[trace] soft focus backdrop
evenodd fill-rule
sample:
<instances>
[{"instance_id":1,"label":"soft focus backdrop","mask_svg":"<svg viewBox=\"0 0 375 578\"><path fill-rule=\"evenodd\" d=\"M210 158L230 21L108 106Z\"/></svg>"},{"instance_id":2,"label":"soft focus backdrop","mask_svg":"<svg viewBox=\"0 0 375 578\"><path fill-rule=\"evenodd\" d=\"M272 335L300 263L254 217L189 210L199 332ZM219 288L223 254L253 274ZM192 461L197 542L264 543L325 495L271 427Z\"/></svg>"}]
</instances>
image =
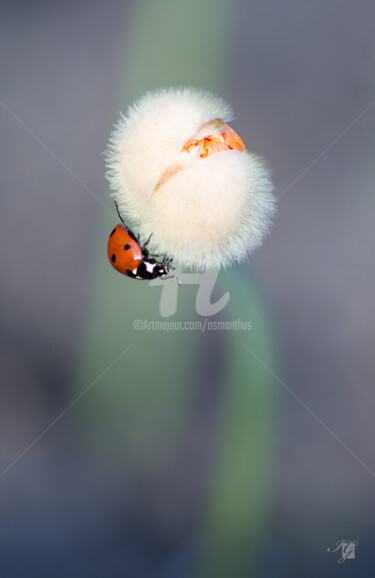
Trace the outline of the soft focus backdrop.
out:
<instances>
[{"instance_id":1,"label":"soft focus backdrop","mask_svg":"<svg viewBox=\"0 0 375 578\"><path fill-rule=\"evenodd\" d=\"M268 578L371 576L375 570L372 553L375 536L374 377L375 310L374 225L375 81L374 3L331 0L207 0L71 1L59 2L1 2L0 45L1 196L0 201L1 307L0 396L0 577L9 578L55 577ZM273 231L247 265L220 273L212 298L214 302L229 290L230 303L210 321L252 321L252 331L135 331L134 320L160 320L160 288L122 278L106 262L107 235L117 221L104 176L103 154L114 121L145 91L167 85L192 85L214 91L232 103L236 117L233 126L251 150L262 155L271 167L279 203ZM171 320L202 321L195 308L196 286L184 285L178 291L178 311ZM355 558L338 565L339 553L326 552L343 538L359 541Z\"/></svg>"}]
</instances>

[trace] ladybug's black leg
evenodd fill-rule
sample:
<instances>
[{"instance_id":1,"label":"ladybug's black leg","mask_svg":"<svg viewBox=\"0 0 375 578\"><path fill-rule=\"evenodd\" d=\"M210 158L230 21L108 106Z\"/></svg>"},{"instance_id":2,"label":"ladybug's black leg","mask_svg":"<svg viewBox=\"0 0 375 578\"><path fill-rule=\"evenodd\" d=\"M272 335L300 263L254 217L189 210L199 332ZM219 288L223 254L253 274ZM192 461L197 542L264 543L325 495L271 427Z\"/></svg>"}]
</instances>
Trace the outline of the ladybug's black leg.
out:
<instances>
[{"instance_id":1,"label":"ladybug's black leg","mask_svg":"<svg viewBox=\"0 0 375 578\"><path fill-rule=\"evenodd\" d=\"M148 239L143 246L143 250L146 249L153 235L153 233L151 233Z\"/></svg>"},{"instance_id":2,"label":"ladybug's black leg","mask_svg":"<svg viewBox=\"0 0 375 578\"><path fill-rule=\"evenodd\" d=\"M176 279L179 286L183 285L182 284L182 283L179 277L175 275L172 275L168 276L162 276L161 279L165 280L172 279Z\"/></svg>"},{"instance_id":3,"label":"ladybug's black leg","mask_svg":"<svg viewBox=\"0 0 375 578\"><path fill-rule=\"evenodd\" d=\"M174 261L173 260L172 258L169 258L165 255L161 264L169 269L175 270L176 268L170 264Z\"/></svg>"},{"instance_id":4,"label":"ladybug's black leg","mask_svg":"<svg viewBox=\"0 0 375 578\"><path fill-rule=\"evenodd\" d=\"M172 260L170 259L166 259L166 258L165 254L162 258L159 254L151 254L146 251L148 256L154 258L158 261L159 261L162 266L170 261Z\"/></svg>"},{"instance_id":5,"label":"ladybug's black leg","mask_svg":"<svg viewBox=\"0 0 375 578\"><path fill-rule=\"evenodd\" d=\"M172 261L172 259L167 256L167 255L166 253L163 257L162 262L163 265L169 265Z\"/></svg>"}]
</instances>

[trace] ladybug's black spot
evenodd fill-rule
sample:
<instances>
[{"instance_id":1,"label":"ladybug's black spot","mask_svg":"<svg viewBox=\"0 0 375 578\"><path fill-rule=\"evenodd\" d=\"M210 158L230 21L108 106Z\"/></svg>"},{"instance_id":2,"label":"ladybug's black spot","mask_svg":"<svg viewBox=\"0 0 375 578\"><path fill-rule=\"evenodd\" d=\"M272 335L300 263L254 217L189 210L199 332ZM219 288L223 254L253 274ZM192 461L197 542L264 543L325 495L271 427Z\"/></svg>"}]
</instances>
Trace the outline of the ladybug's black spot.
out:
<instances>
[{"instance_id":1,"label":"ladybug's black spot","mask_svg":"<svg viewBox=\"0 0 375 578\"><path fill-rule=\"evenodd\" d=\"M129 250L131 248L131 244L127 243L126 245L125 243L124 250Z\"/></svg>"},{"instance_id":2,"label":"ladybug's black spot","mask_svg":"<svg viewBox=\"0 0 375 578\"><path fill-rule=\"evenodd\" d=\"M117 228L114 228L110 235L111 238L114 233L115 233L116 229Z\"/></svg>"},{"instance_id":3,"label":"ladybug's black spot","mask_svg":"<svg viewBox=\"0 0 375 578\"><path fill-rule=\"evenodd\" d=\"M114 253L111 258L112 262L114 263L116 260L116 256Z\"/></svg>"}]
</instances>

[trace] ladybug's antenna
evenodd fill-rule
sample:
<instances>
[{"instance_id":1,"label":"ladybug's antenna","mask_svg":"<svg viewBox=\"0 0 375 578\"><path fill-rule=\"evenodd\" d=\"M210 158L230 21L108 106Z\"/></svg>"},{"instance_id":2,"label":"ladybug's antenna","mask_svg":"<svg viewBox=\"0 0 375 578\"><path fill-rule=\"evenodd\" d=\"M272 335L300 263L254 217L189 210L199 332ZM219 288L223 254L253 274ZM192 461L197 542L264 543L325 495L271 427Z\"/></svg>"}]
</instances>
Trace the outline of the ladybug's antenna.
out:
<instances>
[{"instance_id":1,"label":"ladybug's antenna","mask_svg":"<svg viewBox=\"0 0 375 578\"><path fill-rule=\"evenodd\" d=\"M117 213L121 222L123 225L126 231L127 230L128 230L127 226L126 226L124 221L120 213L118 205L116 201L114 201Z\"/></svg>"},{"instance_id":2,"label":"ladybug's antenna","mask_svg":"<svg viewBox=\"0 0 375 578\"><path fill-rule=\"evenodd\" d=\"M118 205L116 201L114 201L116 208L117 213L120 220L123 228L136 243L139 244L139 241L137 237L130 228L126 225L124 220L121 215Z\"/></svg>"}]
</instances>

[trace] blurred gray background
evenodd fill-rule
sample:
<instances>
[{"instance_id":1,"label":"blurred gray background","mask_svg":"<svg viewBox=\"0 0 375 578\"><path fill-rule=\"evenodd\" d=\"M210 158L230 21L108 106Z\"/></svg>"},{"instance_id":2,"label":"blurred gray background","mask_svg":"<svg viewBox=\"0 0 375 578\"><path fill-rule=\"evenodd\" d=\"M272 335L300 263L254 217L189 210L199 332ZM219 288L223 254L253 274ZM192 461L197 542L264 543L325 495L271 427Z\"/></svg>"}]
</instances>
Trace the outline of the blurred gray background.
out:
<instances>
[{"instance_id":1,"label":"blurred gray background","mask_svg":"<svg viewBox=\"0 0 375 578\"><path fill-rule=\"evenodd\" d=\"M267 308L275 357L275 410L265 534L257 548L256 564L243 575L265 578L279 577L373 575L375 461L373 449L375 400L374 381L375 306L374 223L375 84L374 2L273 0L235 1L228 4L228 35L221 95L232 103L236 117L235 127L250 148L264 157L272 169L276 196L281 195L272 233L246 266ZM0 231L1 273L0 430L0 577L121 576L192 577L205 494L200 487L189 496L189 508L183 507L184 496L176 498L182 530L176 536L155 513L149 518L130 514L138 493L127 489L125 478L109 472L78 443L80 423L67 415L8 470L4 471L74 398L69 390L82 355L92 300L95 263L106 242L100 223L104 208L91 191L109 208L102 155L114 120L158 77L158 62L149 55L150 83L145 75L136 87L125 84L131 61L130 39L140 11L147 20L148 2L67 2L1 2L0 44L1 76L1 190ZM212 412L220 392L213 386L198 403L191 423L215 424ZM337 565L338 555L325 552L341 538L359 540L356 559ZM170 491L167 470L147 496L152 508ZM216 384L213 366L219 343L212 342L206 380ZM183 80L184 45L171 46L181 60ZM211 13L205 25L215 27L215 11ZM209 428L202 433L210 451ZM166 27L173 27L173 20L165 16ZM194 3L195 17L199 21L200 9ZM213 43L201 50L217 49ZM285 385L311 410L304 407Z\"/></svg>"}]
</instances>

